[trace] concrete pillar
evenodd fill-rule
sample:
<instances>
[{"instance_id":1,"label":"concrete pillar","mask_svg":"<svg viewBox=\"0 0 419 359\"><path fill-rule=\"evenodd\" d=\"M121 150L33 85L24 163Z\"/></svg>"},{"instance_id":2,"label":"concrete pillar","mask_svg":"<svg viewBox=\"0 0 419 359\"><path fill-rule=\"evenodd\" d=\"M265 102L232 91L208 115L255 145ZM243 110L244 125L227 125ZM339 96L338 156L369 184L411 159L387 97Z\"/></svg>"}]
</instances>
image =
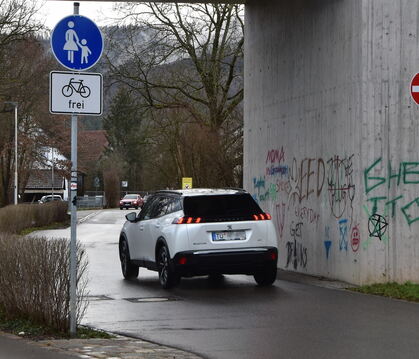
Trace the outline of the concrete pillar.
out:
<instances>
[{"instance_id":1,"label":"concrete pillar","mask_svg":"<svg viewBox=\"0 0 419 359\"><path fill-rule=\"evenodd\" d=\"M244 148L244 185L264 209L272 214L278 233L281 268L343 280L358 284L381 281L419 281L419 219L419 184L418 109L410 97L410 80L419 69L418 56L418 2L385 0L261 1L251 0L246 6L245 105Z\"/></svg>"}]
</instances>

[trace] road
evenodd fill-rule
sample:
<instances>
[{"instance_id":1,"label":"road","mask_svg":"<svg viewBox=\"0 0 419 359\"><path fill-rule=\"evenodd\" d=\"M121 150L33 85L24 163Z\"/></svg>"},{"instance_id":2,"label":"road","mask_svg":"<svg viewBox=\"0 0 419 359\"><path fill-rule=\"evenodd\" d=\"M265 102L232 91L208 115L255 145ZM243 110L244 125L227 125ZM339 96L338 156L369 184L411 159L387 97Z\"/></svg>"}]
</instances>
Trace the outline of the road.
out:
<instances>
[{"instance_id":1,"label":"road","mask_svg":"<svg viewBox=\"0 0 419 359\"><path fill-rule=\"evenodd\" d=\"M221 283L211 283L206 277L183 279L180 286L170 291L160 289L157 273L141 269L138 280L130 282L122 279L118 256L118 235L127 212L118 210L102 211L78 226L78 238L86 247L89 258L89 288L90 304L84 320L85 324L111 331L128 334L155 342L198 353L205 357L214 359L345 358L417 358L419 351L419 304L412 303L282 280L277 280L272 288L258 288L250 276L226 276ZM57 237L69 237L69 229L37 233Z\"/></svg>"}]
</instances>

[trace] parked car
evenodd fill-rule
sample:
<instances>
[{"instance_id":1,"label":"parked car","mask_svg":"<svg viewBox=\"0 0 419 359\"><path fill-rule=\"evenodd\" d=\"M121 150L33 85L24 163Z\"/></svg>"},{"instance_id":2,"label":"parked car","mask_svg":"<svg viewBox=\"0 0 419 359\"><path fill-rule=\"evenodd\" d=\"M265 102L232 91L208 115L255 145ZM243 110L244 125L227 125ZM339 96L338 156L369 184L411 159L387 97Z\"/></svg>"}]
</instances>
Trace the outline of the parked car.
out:
<instances>
[{"instance_id":1,"label":"parked car","mask_svg":"<svg viewBox=\"0 0 419 359\"><path fill-rule=\"evenodd\" d=\"M119 205L121 210L124 208L128 209L129 208L133 208L137 209L142 206L144 202L142 198L139 194L126 194L120 201Z\"/></svg>"},{"instance_id":2,"label":"parked car","mask_svg":"<svg viewBox=\"0 0 419 359\"><path fill-rule=\"evenodd\" d=\"M140 213L132 212L126 215L127 220L123 226L119 239L119 253L123 277L127 279L137 278L141 266L158 272L160 283L163 288L169 288L177 284L181 277L204 275L219 277L223 274L242 274L253 275L256 282L262 286L270 285L276 280L278 254L276 231L269 214L262 211L250 194L242 190L210 189L186 189L188 190L160 191L152 194L144 205Z\"/></svg>"},{"instance_id":3,"label":"parked car","mask_svg":"<svg viewBox=\"0 0 419 359\"><path fill-rule=\"evenodd\" d=\"M41 199L37 202L41 204L53 201L63 201L62 197L59 195L48 195L41 197Z\"/></svg>"}]
</instances>

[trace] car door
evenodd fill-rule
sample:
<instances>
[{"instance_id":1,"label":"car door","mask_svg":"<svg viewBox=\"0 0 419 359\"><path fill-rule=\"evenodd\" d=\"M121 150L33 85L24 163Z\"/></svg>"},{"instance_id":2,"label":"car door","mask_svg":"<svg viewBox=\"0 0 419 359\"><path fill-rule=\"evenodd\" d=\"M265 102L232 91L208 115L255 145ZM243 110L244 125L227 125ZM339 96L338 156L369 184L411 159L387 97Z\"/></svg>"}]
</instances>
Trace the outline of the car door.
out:
<instances>
[{"instance_id":1,"label":"car door","mask_svg":"<svg viewBox=\"0 0 419 359\"><path fill-rule=\"evenodd\" d=\"M165 215L167 210L167 206L169 202L169 198L163 195L158 197L154 203L151 214L151 218L146 229L148 238L150 238L143 244L146 246L145 253L147 253L147 257L146 260L154 262L155 260L155 249L157 240L163 235L161 231L162 227L161 222L161 218Z\"/></svg>"},{"instance_id":2,"label":"car door","mask_svg":"<svg viewBox=\"0 0 419 359\"><path fill-rule=\"evenodd\" d=\"M147 242L149 239L149 231L148 227L151 217L153 206L157 198L152 196L147 202L142 209L138 215L136 222L130 224L128 231L129 242L131 259L139 260L143 260L149 255L146 255Z\"/></svg>"}]
</instances>

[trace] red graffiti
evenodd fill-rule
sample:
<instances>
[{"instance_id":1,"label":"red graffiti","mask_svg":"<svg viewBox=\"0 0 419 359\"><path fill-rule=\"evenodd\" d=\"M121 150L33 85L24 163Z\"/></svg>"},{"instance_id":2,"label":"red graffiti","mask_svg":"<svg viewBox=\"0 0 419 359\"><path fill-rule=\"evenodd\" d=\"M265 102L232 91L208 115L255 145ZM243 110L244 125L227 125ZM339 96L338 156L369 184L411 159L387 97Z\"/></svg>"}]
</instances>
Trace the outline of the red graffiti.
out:
<instances>
[{"instance_id":1,"label":"red graffiti","mask_svg":"<svg viewBox=\"0 0 419 359\"><path fill-rule=\"evenodd\" d=\"M359 230L358 225L357 225L353 227L351 233L351 245L353 252L357 252L359 248L360 242L360 234Z\"/></svg>"},{"instance_id":2,"label":"red graffiti","mask_svg":"<svg viewBox=\"0 0 419 359\"><path fill-rule=\"evenodd\" d=\"M283 147L280 148L282 149L273 149L268 151L266 159L266 163L274 163L278 162L279 164L282 160L284 163L285 159L285 153L283 149Z\"/></svg>"}]
</instances>

